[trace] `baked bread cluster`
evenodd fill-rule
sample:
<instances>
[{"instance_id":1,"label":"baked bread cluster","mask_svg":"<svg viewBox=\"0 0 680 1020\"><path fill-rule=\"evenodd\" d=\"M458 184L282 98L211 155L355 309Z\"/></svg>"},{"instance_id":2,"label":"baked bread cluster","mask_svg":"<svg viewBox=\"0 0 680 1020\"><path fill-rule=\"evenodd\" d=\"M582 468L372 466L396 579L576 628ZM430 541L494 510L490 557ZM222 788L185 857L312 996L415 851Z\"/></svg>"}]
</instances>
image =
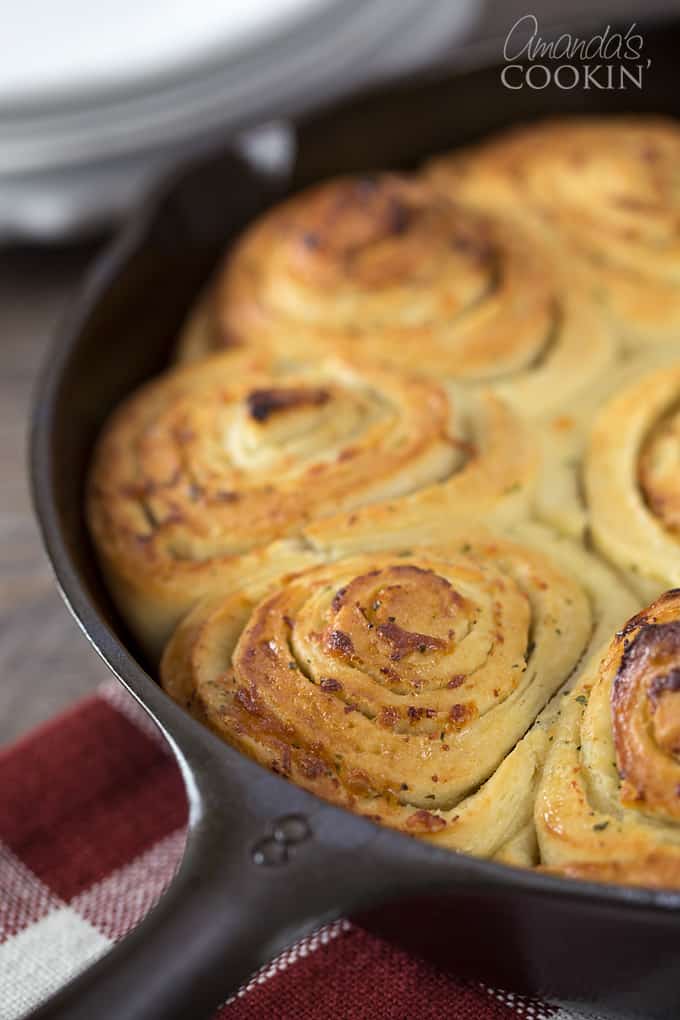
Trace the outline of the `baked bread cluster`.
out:
<instances>
[{"instance_id":1,"label":"baked bread cluster","mask_svg":"<svg viewBox=\"0 0 680 1020\"><path fill-rule=\"evenodd\" d=\"M658 118L623 117L541 122L430 161L411 175L384 173L329 180L268 210L233 243L181 331L170 367L127 399L106 423L92 460L87 501L89 525L112 596L170 695L215 732L257 761L322 797L401 831L458 851L595 880L680 888L680 595L680 539L680 190L676 187L680 126Z\"/></svg>"}]
</instances>

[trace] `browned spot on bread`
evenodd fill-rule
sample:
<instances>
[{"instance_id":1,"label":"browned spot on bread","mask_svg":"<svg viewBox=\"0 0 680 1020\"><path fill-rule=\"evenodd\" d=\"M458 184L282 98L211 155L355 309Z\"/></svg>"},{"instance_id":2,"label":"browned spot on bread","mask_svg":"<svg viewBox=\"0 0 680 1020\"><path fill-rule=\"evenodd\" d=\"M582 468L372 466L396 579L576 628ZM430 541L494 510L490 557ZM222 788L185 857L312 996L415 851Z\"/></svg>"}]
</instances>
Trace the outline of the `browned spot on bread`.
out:
<instances>
[{"instance_id":1,"label":"browned spot on bread","mask_svg":"<svg viewBox=\"0 0 680 1020\"><path fill-rule=\"evenodd\" d=\"M647 692L649 697L653 704L657 704L662 694L668 691L675 692L680 691L680 667L674 667L666 674L655 677L649 687Z\"/></svg>"},{"instance_id":2,"label":"browned spot on bread","mask_svg":"<svg viewBox=\"0 0 680 1020\"><path fill-rule=\"evenodd\" d=\"M409 706L407 710L407 715L410 721L413 722L417 721L424 717L427 718L432 718L436 716L436 710L431 708L413 706Z\"/></svg>"},{"instance_id":3,"label":"browned spot on bread","mask_svg":"<svg viewBox=\"0 0 680 1020\"><path fill-rule=\"evenodd\" d=\"M648 692L655 687L660 696L671 673L680 671L674 664L680 662L680 620L657 625L648 622L648 615L642 613L632 619L620 633L620 637L630 632L633 621L639 629L635 637L624 649L612 689L612 704L614 708L625 696L628 686L636 681L641 672L652 667ZM675 689L670 681L670 689Z\"/></svg>"},{"instance_id":4,"label":"browned spot on bread","mask_svg":"<svg viewBox=\"0 0 680 1020\"><path fill-rule=\"evenodd\" d=\"M221 327L215 329L213 333L215 341L215 346L221 349L234 349L242 346L242 341L236 334Z\"/></svg>"},{"instance_id":5,"label":"browned spot on bread","mask_svg":"<svg viewBox=\"0 0 680 1020\"><path fill-rule=\"evenodd\" d=\"M391 661L398 661L410 654L417 651L423 654L429 651L445 648L447 643L439 638L417 632L408 631L402 628L398 624L389 622L378 626L376 633L389 643L392 649L390 656Z\"/></svg>"},{"instance_id":6,"label":"browned spot on bread","mask_svg":"<svg viewBox=\"0 0 680 1020\"><path fill-rule=\"evenodd\" d=\"M625 637L633 631L647 622L648 614L648 610L646 609L630 618L621 630L615 635L619 638Z\"/></svg>"},{"instance_id":7,"label":"browned spot on bread","mask_svg":"<svg viewBox=\"0 0 680 1020\"><path fill-rule=\"evenodd\" d=\"M322 406L331 398L328 390L322 388L304 387L259 389L251 391L246 398L249 414L255 421L264 422L277 413L291 409L307 406Z\"/></svg>"},{"instance_id":8,"label":"browned spot on bread","mask_svg":"<svg viewBox=\"0 0 680 1020\"><path fill-rule=\"evenodd\" d=\"M385 706L380 709L379 722L384 728L393 729L395 725L399 722L400 716L398 708L391 706Z\"/></svg>"},{"instance_id":9,"label":"browned spot on bread","mask_svg":"<svg viewBox=\"0 0 680 1020\"><path fill-rule=\"evenodd\" d=\"M311 754L301 756L299 763L299 768L305 777L312 780L326 774L330 771L325 762L321 759Z\"/></svg>"},{"instance_id":10,"label":"browned spot on bread","mask_svg":"<svg viewBox=\"0 0 680 1020\"><path fill-rule=\"evenodd\" d=\"M245 687L239 687L234 696L236 701L250 714L255 715L262 715L262 710L255 695Z\"/></svg>"},{"instance_id":11,"label":"browned spot on bread","mask_svg":"<svg viewBox=\"0 0 680 1020\"><path fill-rule=\"evenodd\" d=\"M386 228L388 233L394 235L399 235L404 233L408 230L413 214L413 210L408 207L404 202L395 196L392 196L388 203L386 217Z\"/></svg>"},{"instance_id":12,"label":"browned spot on bread","mask_svg":"<svg viewBox=\"0 0 680 1020\"><path fill-rule=\"evenodd\" d=\"M320 680L319 685L321 689L327 692L336 692L343 689L342 683L337 679L330 677L325 677Z\"/></svg>"},{"instance_id":13,"label":"browned spot on bread","mask_svg":"<svg viewBox=\"0 0 680 1020\"><path fill-rule=\"evenodd\" d=\"M655 622L661 609L668 601L668 596L664 596L633 620L644 619L631 639L622 641L623 649L611 690L612 727L618 768L621 775L625 775L621 789L622 803L636 806L645 803L645 809L672 818L680 818L680 811L674 791L677 780L677 766L663 765L649 752L645 742L640 736L642 725L658 750L676 761L680 755L680 619L671 619L663 624ZM639 716L645 703L648 707L649 719ZM629 624L622 633L629 632Z\"/></svg>"},{"instance_id":14,"label":"browned spot on bread","mask_svg":"<svg viewBox=\"0 0 680 1020\"><path fill-rule=\"evenodd\" d=\"M419 809L406 819L406 825L409 829L432 832L441 830L446 827L446 821L442 818L424 809Z\"/></svg>"},{"instance_id":15,"label":"browned spot on bread","mask_svg":"<svg viewBox=\"0 0 680 1020\"><path fill-rule=\"evenodd\" d=\"M451 247L462 255L483 264L491 260L494 255L494 246L489 233L481 221L465 223L456 223L456 233L451 237Z\"/></svg>"},{"instance_id":16,"label":"browned spot on bread","mask_svg":"<svg viewBox=\"0 0 680 1020\"><path fill-rule=\"evenodd\" d=\"M331 630L326 637L326 648L332 654L340 656L344 658L350 658L354 657L355 651L351 637L346 632L339 630Z\"/></svg>"},{"instance_id":17,"label":"browned spot on bread","mask_svg":"<svg viewBox=\"0 0 680 1020\"><path fill-rule=\"evenodd\" d=\"M477 711L476 706L472 703L460 703L452 706L449 712L449 719L455 724L456 728L461 728L477 715Z\"/></svg>"},{"instance_id":18,"label":"browned spot on bread","mask_svg":"<svg viewBox=\"0 0 680 1020\"><path fill-rule=\"evenodd\" d=\"M348 769L345 776L345 782L348 789L354 794L358 796L371 796L375 792L369 776L364 772L358 769Z\"/></svg>"}]
</instances>

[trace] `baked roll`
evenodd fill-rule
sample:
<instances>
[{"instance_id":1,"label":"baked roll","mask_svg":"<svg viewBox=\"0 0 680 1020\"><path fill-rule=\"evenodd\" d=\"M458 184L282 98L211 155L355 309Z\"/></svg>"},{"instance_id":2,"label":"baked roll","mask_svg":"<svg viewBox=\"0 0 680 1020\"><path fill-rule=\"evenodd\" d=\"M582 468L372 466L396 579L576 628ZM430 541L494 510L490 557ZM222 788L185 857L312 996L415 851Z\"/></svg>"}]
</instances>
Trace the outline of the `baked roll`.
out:
<instances>
[{"instance_id":1,"label":"baked roll","mask_svg":"<svg viewBox=\"0 0 680 1020\"><path fill-rule=\"evenodd\" d=\"M647 609L633 617L615 637L603 659L585 672L578 685L564 700L536 800L536 823L543 864L552 870L579 878L651 886L680 888L680 593L676 590L665 593Z\"/></svg>"},{"instance_id":2,"label":"baked roll","mask_svg":"<svg viewBox=\"0 0 680 1020\"><path fill-rule=\"evenodd\" d=\"M533 512L538 518L571 537L587 542L591 521L591 510L586 482L588 453L594 424L602 410L620 394L637 385L641 379L656 371L661 374L680 363L680 344L669 343L622 359L601 378L587 386L560 410L529 422L541 451L541 462L533 504ZM640 590L643 601L648 601L672 582L665 578L650 587L636 583L635 587ZM613 446L620 446L622 422L611 424L615 431L609 435ZM612 464L603 465L604 474L608 477ZM612 515L619 515L622 507L611 508ZM598 486L604 479L596 480Z\"/></svg>"},{"instance_id":3,"label":"baked roll","mask_svg":"<svg viewBox=\"0 0 680 1020\"><path fill-rule=\"evenodd\" d=\"M613 117L563 118L515 129L467 151L436 159L428 165L428 177L441 190L532 222L557 247L566 249L585 271L628 348L676 340L680 335L680 237L678 222L680 203L676 181L680 149L680 126L674 120L658 117Z\"/></svg>"},{"instance_id":4,"label":"baked roll","mask_svg":"<svg viewBox=\"0 0 680 1020\"><path fill-rule=\"evenodd\" d=\"M635 603L611 573L580 548L534 525L520 525L511 538L472 526L450 526L448 540L417 549L368 550L345 558L334 548L328 562L261 584L247 580L199 604L182 622L167 645L161 664L162 685L172 697L234 746L319 796L402 831L451 848L523 864L537 861L532 816L536 783L547 747L552 695L575 673L581 660Z\"/></svg>"},{"instance_id":5,"label":"baked roll","mask_svg":"<svg viewBox=\"0 0 680 1020\"><path fill-rule=\"evenodd\" d=\"M456 516L522 516L536 466L524 428L495 396L452 392L432 382L354 360L321 359L318 363L299 364L249 352L227 352L167 372L129 398L111 418L98 444L89 480L88 522L112 591L130 626L150 653L157 656L178 619L200 598L221 588L230 571L257 577L270 571L270 554L262 551L277 539L276 562L286 553L299 566L301 556L315 554L314 542L305 530L311 522L356 508L370 507L349 522L353 542L367 531L421 537L424 529L435 533Z\"/></svg>"},{"instance_id":6,"label":"baked roll","mask_svg":"<svg viewBox=\"0 0 680 1020\"><path fill-rule=\"evenodd\" d=\"M182 358L195 358L221 344L275 349L283 353L317 357L328 352L371 357L437 378L492 384L517 410L535 415L560 403L606 370L616 352L613 337L601 313L584 288L559 271L550 248L516 224L442 197L423 180L390 174L333 180L291 198L257 220L236 244L188 324L179 348Z\"/></svg>"},{"instance_id":7,"label":"baked roll","mask_svg":"<svg viewBox=\"0 0 680 1020\"><path fill-rule=\"evenodd\" d=\"M596 417L586 455L584 481L592 535L598 549L625 573L643 597L652 598L665 588L680 585L680 387L680 361L676 359L673 363L641 375L609 400Z\"/></svg>"}]
</instances>

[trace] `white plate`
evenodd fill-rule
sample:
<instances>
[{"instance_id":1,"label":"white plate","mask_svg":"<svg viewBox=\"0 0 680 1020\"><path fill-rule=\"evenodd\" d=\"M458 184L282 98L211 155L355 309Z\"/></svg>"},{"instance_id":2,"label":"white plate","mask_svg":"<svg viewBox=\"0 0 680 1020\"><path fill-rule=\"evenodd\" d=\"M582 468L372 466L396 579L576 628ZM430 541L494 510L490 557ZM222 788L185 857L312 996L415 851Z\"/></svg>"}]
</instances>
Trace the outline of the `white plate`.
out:
<instances>
[{"instance_id":1,"label":"white plate","mask_svg":"<svg viewBox=\"0 0 680 1020\"><path fill-rule=\"evenodd\" d=\"M237 51L272 38L338 0L175 0L171 3L154 0L23 0L2 5L2 61L0 65L0 108L20 104L52 106L61 101L88 93L113 91L139 84L148 87L153 77L175 75L205 61L226 60Z\"/></svg>"},{"instance_id":2,"label":"white plate","mask_svg":"<svg viewBox=\"0 0 680 1020\"><path fill-rule=\"evenodd\" d=\"M23 0L13 5L9 36L3 24L3 60L0 64L0 241L18 237L56 238L105 226L119 217L168 166L247 127L297 114L374 81L422 65L446 50L469 29L480 9L480 0L191 0L165 4L162 13L157 0L89 0ZM37 19L30 30L18 18L17 9L22 6ZM0 9L10 6L10 0L0 0Z\"/></svg>"}]
</instances>

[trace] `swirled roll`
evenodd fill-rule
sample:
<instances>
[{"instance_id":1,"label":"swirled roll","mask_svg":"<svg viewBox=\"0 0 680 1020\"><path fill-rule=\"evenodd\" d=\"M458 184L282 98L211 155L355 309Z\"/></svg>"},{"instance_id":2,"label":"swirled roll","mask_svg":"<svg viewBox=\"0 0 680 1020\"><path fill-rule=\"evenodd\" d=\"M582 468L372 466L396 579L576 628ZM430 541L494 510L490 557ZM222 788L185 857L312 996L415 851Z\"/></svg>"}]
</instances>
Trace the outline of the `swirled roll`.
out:
<instances>
[{"instance_id":1,"label":"swirled roll","mask_svg":"<svg viewBox=\"0 0 680 1020\"><path fill-rule=\"evenodd\" d=\"M585 672L579 684L564 700L536 801L536 822L543 863L552 870L586 879L680 888L680 590L666 592L647 609L633 617L615 637L602 661Z\"/></svg>"},{"instance_id":2,"label":"swirled roll","mask_svg":"<svg viewBox=\"0 0 680 1020\"><path fill-rule=\"evenodd\" d=\"M598 416L611 401L654 371L664 374L666 370L680 363L680 345L671 343L624 358L601 378L585 388L556 413L541 416L532 423L541 451L541 463L533 505L534 513L538 518L570 536L584 540L588 537L591 515L586 478L586 466L593 427ZM637 578L635 586L646 601L657 594L671 582L665 577L651 586L642 584ZM622 427L625 433L626 426L618 420L610 437L613 446L619 446ZM611 515L619 514L621 506L611 507ZM604 469L607 478L612 467L609 463ZM632 566L635 560L625 559ZM596 486L605 479L595 480ZM624 545L628 540L623 536Z\"/></svg>"},{"instance_id":3,"label":"swirled roll","mask_svg":"<svg viewBox=\"0 0 680 1020\"><path fill-rule=\"evenodd\" d=\"M200 598L220 588L231 569L257 577L289 555L298 564L302 549L311 558L316 550L304 530L312 521L368 506L372 513L353 520L353 536L378 527L386 534L440 529L454 515L521 514L535 468L525 431L495 396L455 394L431 382L360 362L323 359L317 364L300 364L245 352L226 352L167 373L139 390L113 415L99 443L91 471L88 500L88 520L106 575L120 608L146 647L156 655L178 619ZM274 552L262 552L278 539Z\"/></svg>"},{"instance_id":4,"label":"swirled roll","mask_svg":"<svg viewBox=\"0 0 680 1020\"><path fill-rule=\"evenodd\" d=\"M642 595L651 598L665 588L680 585L680 362L676 361L652 372L643 373L611 398L597 415L591 434L585 462L585 492L589 510L591 532L599 550L625 572Z\"/></svg>"},{"instance_id":5,"label":"swirled roll","mask_svg":"<svg viewBox=\"0 0 680 1020\"><path fill-rule=\"evenodd\" d=\"M343 558L335 549L332 561L262 584L247 581L199 604L182 622L168 644L161 665L162 684L172 697L234 746L319 796L410 834L459 850L525 864L536 861L532 814L537 779L548 744L549 701L589 651L634 604L610 572L576 545L556 539L536 525L521 525L511 539L475 527L450 527L449 541L419 548L369 551Z\"/></svg>"},{"instance_id":6,"label":"swirled roll","mask_svg":"<svg viewBox=\"0 0 680 1020\"><path fill-rule=\"evenodd\" d=\"M469 150L434 160L428 167L428 176L440 189L532 221L558 247L564 246L587 273L625 342L630 347L677 340L680 335L680 193L677 187L677 166L680 159L680 125L669 118L628 116L624 117L562 118L516 129Z\"/></svg>"},{"instance_id":7,"label":"swirled roll","mask_svg":"<svg viewBox=\"0 0 680 1020\"><path fill-rule=\"evenodd\" d=\"M250 227L229 254L216 279L189 322L180 348L183 357L195 357L220 344L275 348L285 354L339 352L364 355L438 378L490 383L518 409L534 415L563 401L606 370L615 353L614 341L596 304L558 269L549 247L517 225L442 197L423 180L385 174L333 180L298 195L269 211Z\"/></svg>"}]
</instances>

